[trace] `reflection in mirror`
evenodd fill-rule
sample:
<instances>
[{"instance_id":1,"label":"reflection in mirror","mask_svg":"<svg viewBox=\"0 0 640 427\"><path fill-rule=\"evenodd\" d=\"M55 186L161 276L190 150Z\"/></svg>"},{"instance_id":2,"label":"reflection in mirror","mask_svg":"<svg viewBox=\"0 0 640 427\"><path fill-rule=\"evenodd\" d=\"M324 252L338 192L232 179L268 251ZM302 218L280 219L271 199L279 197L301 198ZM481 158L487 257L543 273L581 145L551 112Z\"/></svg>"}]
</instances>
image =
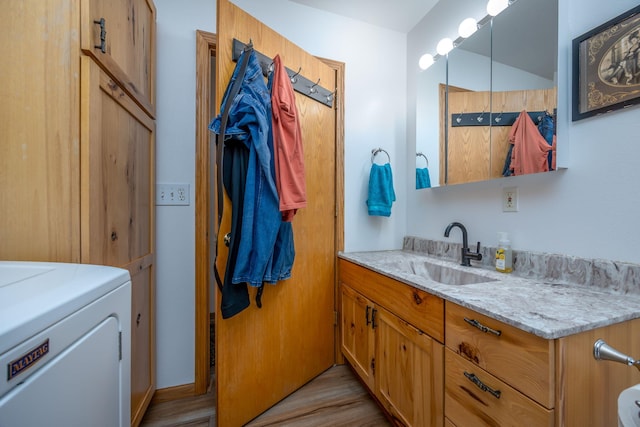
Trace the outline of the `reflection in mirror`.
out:
<instances>
[{"instance_id":1,"label":"reflection in mirror","mask_svg":"<svg viewBox=\"0 0 640 427\"><path fill-rule=\"evenodd\" d=\"M475 33L426 70L420 73L417 80L416 151L428 154L432 186L453 184L501 178L507 161L511 126L522 110L553 113L556 106L557 36L557 20L558 0L517 0ZM454 126L456 119L467 115L466 120L475 121L476 126ZM507 112L514 113L508 122ZM447 104L447 79L449 103Z\"/></svg>"},{"instance_id":2,"label":"reflection in mirror","mask_svg":"<svg viewBox=\"0 0 640 427\"><path fill-rule=\"evenodd\" d=\"M416 151L424 154L429 161L429 172L431 187L436 187L440 185L441 164L439 151L441 135L444 135L444 101L435 101L440 99L440 91L444 91L446 83L446 61L442 58L418 75L417 84L417 90L418 96L416 102L416 118L417 122L416 133ZM416 157L416 168L422 168L421 158Z\"/></svg>"},{"instance_id":3,"label":"reflection in mirror","mask_svg":"<svg viewBox=\"0 0 640 427\"><path fill-rule=\"evenodd\" d=\"M493 115L491 134L491 178L497 177L542 172L555 169L554 151L555 113L557 105L556 84L557 62L557 0L537 0L535 1L517 1L493 19L492 32L492 105ZM528 124L531 128L533 124L539 128L536 137L510 138L513 133ZM522 111L526 111L532 119L532 123L523 115L521 121L514 124ZM522 25L523 22L538 23L535 25ZM539 25L544 22L549 22L553 25ZM504 113L513 111L512 117ZM514 50L513 45L522 47ZM527 149L520 148L526 144Z\"/></svg>"},{"instance_id":4,"label":"reflection in mirror","mask_svg":"<svg viewBox=\"0 0 640 427\"><path fill-rule=\"evenodd\" d=\"M491 108L491 25L484 25L471 37L465 40L455 49L448 54L448 85L446 91L446 98L448 114L448 132L439 154L446 164L441 171L441 181L448 185L490 179L490 136L489 115ZM470 125L464 125L463 117L471 119Z\"/></svg>"}]
</instances>

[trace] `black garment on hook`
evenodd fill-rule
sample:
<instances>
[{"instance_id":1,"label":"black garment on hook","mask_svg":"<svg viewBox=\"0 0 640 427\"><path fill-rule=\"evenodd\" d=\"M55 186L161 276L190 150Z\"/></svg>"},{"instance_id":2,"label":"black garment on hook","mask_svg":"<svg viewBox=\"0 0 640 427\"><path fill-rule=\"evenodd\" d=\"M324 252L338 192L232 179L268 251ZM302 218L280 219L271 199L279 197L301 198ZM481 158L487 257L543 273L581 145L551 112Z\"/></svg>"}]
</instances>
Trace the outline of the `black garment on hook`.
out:
<instances>
[{"instance_id":1,"label":"black garment on hook","mask_svg":"<svg viewBox=\"0 0 640 427\"><path fill-rule=\"evenodd\" d=\"M224 165L223 174L224 187L231 200L232 207L231 214L231 236L227 261L224 278L224 285L221 289L222 296L221 301L221 312L223 320L229 318L247 308L251 304L246 283L232 284L231 277L235 268L235 261L237 257L242 225L245 186L249 157L249 151L242 141L232 140L225 141L225 148L223 156Z\"/></svg>"}]
</instances>

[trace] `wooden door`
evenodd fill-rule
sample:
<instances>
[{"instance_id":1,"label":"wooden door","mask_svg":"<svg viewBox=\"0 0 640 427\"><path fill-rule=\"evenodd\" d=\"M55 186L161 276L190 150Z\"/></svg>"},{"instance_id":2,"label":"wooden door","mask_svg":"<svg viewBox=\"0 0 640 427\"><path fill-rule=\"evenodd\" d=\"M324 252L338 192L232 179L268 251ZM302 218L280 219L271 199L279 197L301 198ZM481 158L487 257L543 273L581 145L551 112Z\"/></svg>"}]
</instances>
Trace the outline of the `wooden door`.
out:
<instances>
[{"instance_id":1,"label":"wooden door","mask_svg":"<svg viewBox=\"0 0 640 427\"><path fill-rule=\"evenodd\" d=\"M261 308L256 308L253 289L250 293L253 305L229 319L222 319L220 310L216 310L216 356L217 422L220 427L243 425L334 364L336 227L336 110L296 92L296 102L300 118L305 160L307 207L299 210L293 221L296 256L291 278L274 285L265 285ZM285 66L296 70L301 67L303 75L327 88L337 87L335 71L226 0L217 2L217 18L218 40L216 60L216 105L219 110L221 98L235 66L231 50L233 37L246 43L251 40L256 50L270 57L279 54ZM218 269L224 273L227 251L221 239L230 229L230 203L225 194L224 216L218 241Z\"/></svg>"},{"instance_id":2,"label":"wooden door","mask_svg":"<svg viewBox=\"0 0 640 427\"><path fill-rule=\"evenodd\" d=\"M138 425L155 391L154 290L154 245L155 217L153 184L155 177L154 139L155 123L93 60L85 56L81 58L82 84L81 133L82 137L81 158L81 210L82 262L121 267L129 270L132 280L132 320L131 397L132 425Z\"/></svg>"},{"instance_id":3,"label":"wooden door","mask_svg":"<svg viewBox=\"0 0 640 427\"><path fill-rule=\"evenodd\" d=\"M364 382L372 389L374 388L374 373L373 369L374 349L374 331L371 325L374 307L372 302L359 293L346 286L341 285L341 305L342 327L341 346L344 354L351 364L354 369Z\"/></svg>"},{"instance_id":4,"label":"wooden door","mask_svg":"<svg viewBox=\"0 0 640 427\"><path fill-rule=\"evenodd\" d=\"M403 426L442 426L444 421L443 405L444 397L444 352L443 345L391 313L378 306L376 312L374 328L376 341L375 394L394 420L398 420Z\"/></svg>"},{"instance_id":5,"label":"wooden door","mask_svg":"<svg viewBox=\"0 0 640 427\"><path fill-rule=\"evenodd\" d=\"M490 112L490 92L476 92L450 87L448 98L449 106L449 123L447 147L448 152L447 159L447 184L455 184L485 180L489 178L490 168L490 126L469 126L453 127L451 122L454 112Z\"/></svg>"}]
</instances>

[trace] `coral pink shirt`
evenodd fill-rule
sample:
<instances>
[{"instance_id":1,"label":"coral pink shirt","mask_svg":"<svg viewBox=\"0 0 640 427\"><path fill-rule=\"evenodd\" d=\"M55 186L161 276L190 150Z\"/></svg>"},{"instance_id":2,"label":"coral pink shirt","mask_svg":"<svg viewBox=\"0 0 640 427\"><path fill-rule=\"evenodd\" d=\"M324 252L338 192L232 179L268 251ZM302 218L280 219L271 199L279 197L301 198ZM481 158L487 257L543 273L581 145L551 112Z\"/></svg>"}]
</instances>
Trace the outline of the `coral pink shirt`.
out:
<instances>
[{"instance_id":1,"label":"coral pink shirt","mask_svg":"<svg viewBox=\"0 0 640 427\"><path fill-rule=\"evenodd\" d=\"M519 175L549 171L548 158L548 152L556 148L548 144L527 112L523 110L518 117L512 127L509 137L509 142L514 145L512 155L510 167L513 171L513 175Z\"/></svg>"},{"instance_id":2,"label":"coral pink shirt","mask_svg":"<svg viewBox=\"0 0 640 427\"><path fill-rule=\"evenodd\" d=\"M298 208L306 207L306 195L304 157L300 126L294 94L290 79L278 55L273 59L274 71L271 94L274 150L274 160L276 176L276 185L280 200L280 209L283 221L291 221Z\"/></svg>"}]
</instances>

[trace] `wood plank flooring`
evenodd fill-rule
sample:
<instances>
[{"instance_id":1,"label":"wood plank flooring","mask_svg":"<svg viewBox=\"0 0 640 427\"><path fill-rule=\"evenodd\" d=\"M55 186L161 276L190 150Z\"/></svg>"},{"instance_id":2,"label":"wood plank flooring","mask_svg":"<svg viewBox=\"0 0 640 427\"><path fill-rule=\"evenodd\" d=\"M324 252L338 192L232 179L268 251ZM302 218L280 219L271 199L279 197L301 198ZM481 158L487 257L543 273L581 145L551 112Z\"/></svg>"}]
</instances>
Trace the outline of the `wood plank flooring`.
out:
<instances>
[{"instance_id":1,"label":"wood plank flooring","mask_svg":"<svg viewBox=\"0 0 640 427\"><path fill-rule=\"evenodd\" d=\"M339 365L331 368L273 407L249 423L247 427L281 426L296 427L352 426L365 427L390 426L390 423L347 365ZM215 392L212 390L206 395L151 405L141 423L141 427L173 427L177 426L194 427L215 427Z\"/></svg>"}]
</instances>

